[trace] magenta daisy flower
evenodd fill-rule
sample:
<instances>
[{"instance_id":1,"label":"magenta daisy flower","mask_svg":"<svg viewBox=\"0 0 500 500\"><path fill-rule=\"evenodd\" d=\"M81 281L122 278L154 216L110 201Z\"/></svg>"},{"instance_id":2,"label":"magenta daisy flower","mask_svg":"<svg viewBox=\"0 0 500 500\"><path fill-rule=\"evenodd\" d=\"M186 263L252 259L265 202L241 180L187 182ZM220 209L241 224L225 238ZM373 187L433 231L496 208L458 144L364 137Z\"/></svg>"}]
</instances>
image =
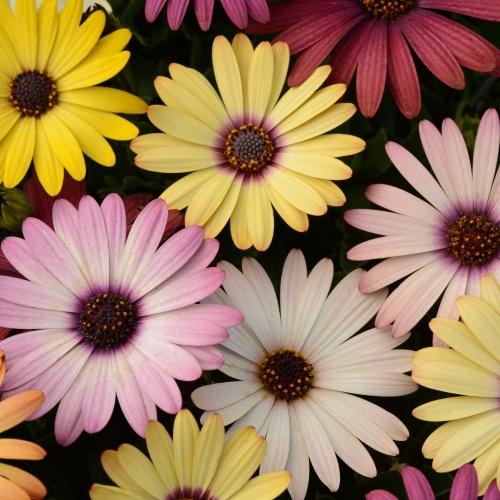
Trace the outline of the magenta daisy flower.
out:
<instances>
[{"instance_id":1,"label":"magenta daisy flower","mask_svg":"<svg viewBox=\"0 0 500 500\"><path fill-rule=\"evenodd\" d=\"M312 0L292 0L270 7L271 21L264 25L250 22L247 32L255 34L283 31L274 41L282 40L289 44L291 55L302 51L289 77L289 84L293 86L302 83L331 52L330 62L332 69L329 82L349 84L356 70L356 90L360 110L366 117L372 117L378 110L386 83L402 113L408 118L417 117L421 106L419 82L410 47L427 68L442 82L455 89L463 89L465 84L461 66L483 72L490 72L500 65L500 51L473 31L448 18L436 13L432 9L442 10L487 20L500 21L500 2L496 0L471 1L466 0ZM495 74L500 75L499 69Z\"/></svg>"},{"instance_id":2,"label":"magenta daisy flower","mask_svg":"<svg viewBox=\"0 0 500 500\"><path fill-rule=\"evenodd\" d=\"M483 116L476 137L472 167L464 140L457 125L450 119L444 120L441 134L428 120L420 123L420 137L435 178L409 151L390 141L385 150L400 173L426 201L401 189L387 185L377 184L367 187L366 196L370 201L390 211L363 209L348 210L345 214L346 221L356 227L382 236L355 246L346 254L351 260L386 259L367 272L360 282L360 290L365 293L376 291L409 275L389 296L382 306L376 318L376 327L383 328L393 323L392 334L396 337L406 334L425 314L444 292L436 317L459 318L455 302L460 295L480 296L479 285L482 276L491 273L500 279L500 176L497 170L497 161L500 139L500 125L497 111L491 108ZM435 337L435 345L444 345Z\"/></svg>"},{"instance_id":3,"label":"magenta daisy flower","mask_svg":"<svg viewBox=\"0 0 500 500\"><path fill-rule=\"evenodd\" d=\"M156 406L169 413L176 413L181 407L181 395L175 380L193 380L199 378L203 369L216 369L223 363L223 357L215 345L228 338L226 328L242 322L242 314L228 306L195 304L220 287L225 273L219 268L207 268L218 250L218 241L204 238L203 228L194 226L179 231L158 248L168 216L167 204L160 198L149 203L139 215L127 237L124 205L119 195L111 194L100 205L90 196L83 197L77 209L65 200L56 200L53 210L54 230L38 219L28 217L23 224L24 239L10 236L2 242L2 250L11 263L26 279L0 276L0 326L31 331L15 335L0 342L8 360L8 367L2 388L6 397L30 389L41 389L47 398L30 419L40 417L60 402L55 421L55 435L59 443L66 445L74 441L83 430L95 434L109 422L117 398L125 417L136 432L144 437L148 421L157 418Z\"/></svg>"},{"instance_id":4,"label":"magenta daisy flower","mask_svg":"<svg viewBox=\"0 0 500 500\"><path fill-rule=\"evenodd\" d=\"M266 0L221 0L222 5L230 19L238 28L242 29L247 26L249 16L253 17L258 23L265 23L269 21L270 15ZM175 30L179 29L185 15L190 0L168 0L150 0L146 0L145 12L146 18L149 22L155 21L166 2L167 4L167 17L168 23L171 29ZM210 27L213 12L214 0L194 0L194 8L197 19L200 26L203 31L207 31Z\"/></svg>"}]
</instances>

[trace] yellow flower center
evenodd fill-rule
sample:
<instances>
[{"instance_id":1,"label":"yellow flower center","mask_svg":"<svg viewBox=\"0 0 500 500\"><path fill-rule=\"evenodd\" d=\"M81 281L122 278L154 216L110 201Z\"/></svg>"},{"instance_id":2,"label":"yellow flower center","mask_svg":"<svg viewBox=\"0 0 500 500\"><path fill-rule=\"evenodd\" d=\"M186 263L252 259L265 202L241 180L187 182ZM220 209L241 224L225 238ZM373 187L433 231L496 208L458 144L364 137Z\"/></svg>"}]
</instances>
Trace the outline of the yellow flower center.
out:
<instances>
[{"instance_id":1,"label":"yellow flower center","mask_svg":"<svg viewBox=\"0 0 500 500\"><path fill-rule=\"evenodd\" d=\"M360 0L363 5L372 17L379 19L393 19L407 12L415 7L415 0Z\"/></svg>"},{"instance_id":2,"label":"yellow flower center","mask_svg":"<svg viewBox=\"0 0 500 500\"><path fill-rule=\"evenodd\" d=\"M230 167L250 175L258 175L270 162L274 153L274 147L270 136L261 128L249 123L231 131L226 139L224 155Z\"/></svg>"},{"instance_id":3,"label":"yellow flower center","mask_svg":"<svg viewBox=\"0 0 500 500\"><path fill-rule=\"evenodd\" d=\"M9 83L11 90L9 99L13 107L20 112L22 116L30 116L39 117L52 108L57 102L57 86L55 81L45 70L24 70Z\"/></svg>"},{"instance_id":4,"label":"yellow flower center","mask_svg":"<svg viewBox=\"0 0 500 500\"><path fill-rule=\"evenodd\" d=\"M486 264L497 255L500 242L500 230L487 216L475 214L470 215L462 214L450 225L446 235L449 242L447 252L455 258L463 265L472 267Z\"/></svg>"},{"instance_id":5,"label":"yellow flower center","mask_svg":"<svg viewBox=\"0 0 500 500\"><path fill-rule=\"evenodd\" d=\"M88 300L80 316L79 330L90 344L100 350L104 349L111 350L127 341L133 331L136 320L135 315L135 305L120 295L108 294L100 294L92 297Z\"/></svg>"},{"instance_id":6,"label":"yellow flower center","mask_svg":"<svg viewBox=\"0 0 500 500\"><path fill-rule=\"evenodd\" d=\"M265 358L261 366L260 375L266 389L270 392L278 399L290 401L291 400L303 397L311 385L314 377L314 373L311 363L301 354L294 350L282 348L273 352Z\"/></svg>"}]
</instances>

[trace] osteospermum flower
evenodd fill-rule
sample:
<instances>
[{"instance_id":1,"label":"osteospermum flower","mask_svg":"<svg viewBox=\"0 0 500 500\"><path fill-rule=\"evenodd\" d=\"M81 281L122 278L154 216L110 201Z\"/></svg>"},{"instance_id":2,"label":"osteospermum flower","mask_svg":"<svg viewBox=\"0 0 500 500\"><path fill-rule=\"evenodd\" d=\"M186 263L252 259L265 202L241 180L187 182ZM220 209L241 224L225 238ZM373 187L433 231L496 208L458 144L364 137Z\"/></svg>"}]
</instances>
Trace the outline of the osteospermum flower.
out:
<instances>
[{"instance_id":1,"label":"osteospermum flower","mask_svg":"<svg viewBox=\"0 0 500 500\"><path fill-rule=\"evenodd\" d=\"M453 482L448 500L477 500L478 496L478 478L477 473L473 465L469 464L465 464L459 468ZM415 468L410 466L405 466L401 471L404 484L409 500L434 500L435 497L430 484L422 472ZM374 490L366 495L366 500L397 500L397 497L385 490ZM499 500L500 494L495 482L492 482L482 500Z\"/></svg>"},{"instance_id":2,"label":"osteospermum flower","mask_svg":"<svg viewBox=\"0 0 500 500\"><path fill-rule=\"evenodd\" d=\"M41 499L45 497L47 493L45 486L33 475L9 464L0 463L0 498L8 500L18 500ZM0 433L12 428L25 420L37 410L44 401L44 394L39 390L26 390L0 402ZM8 438L0 438L0 459L40 460L46 456L46 452L37 444L23 440ZM0 349L0 387L6 373L5 353Z\"/></svg>"},{"instance_id":3,"label":"osteospermum flower","mask_svg":"<svg viewBox=\"0 0 500 500\"><path fill-rule=\"evenodd\" d=\"M213 414L205 423L200 431L195 419L188 410L183 409L176 415L172 439L163 426L157 421L149 422L146 433L146 443L151 460L136 448L128 444L121 445L117 451L106 450L101 458L104 469L118 487L94 484L89 492L91 500L127 499L190 500L271 500L281 494L290 482L290 474L285 471L275 471L250 479L262 460L266 450L266 441L251 427L242 428L224 443L224 423L219 415Z\"/></svg>"},{"instance_id":4,"label":"osteospermum flower","mask_svg":"<svg viewBox=\"0 0 500 500\"><path fill-rule=\"evenodd\" d=\"M266 23L269 19L269 9L265 0L221 0L222 5L230 19L238 28L242 29L246 27L248 23L248 16L251 16L260 23ZM179 28L183 20L190 0L168 0L167 7L167 17L168 23L171 29L176 30ZM210 27L213 12L214 0L194 0L194 8L197 19L200 26L203 31L207 31ZM146 0L145 12L146 18L149 22L153 22L158 16L167 0Z\"/></svg>"},{"instance_id":5,"label":"osteospermum flower","mask_svg":"<svg viewBox=\"0 0 500 500\"><path fill-rule=\"evenodd\" d=\"M420 350L412 357L415 367L411 376L418 384L437 390L458 395L424 404L413 411L415 417L432 422L447 421L430 435L424 443L422 450L425 457L433 459L432 467L439 472L451 471L472 460L478 472L479 482L479 493L483 494L491 480L495 478L500 488L500 432L498 411L500 404L498 396L498 375L500 368L499 346L500 342L500 285L493 275L486 275L480 282L480 298L467 295L457 298L457 306L463 322L448 318L435 318L430 323L431 331L452 348L433 347Z\"/></svg>"},{"instance_id":6,"label":"osteospermum flower","mask_svg":"<svg viewBox=\"0 0 500 500\"><path fill-rule=\"evenodd\" d=\"M333 263L325 258L317 264L308 276L304 255L298 250L292 250L286 260L281 278L280 307L271 281L263 269L254 259L244 258L241 272L225 261L218 265L227 272L223 290L218 291L205 300L219 304L229 304L240 309L246 318L243 324L230 330L230 338L223 343L224 364L219 370L239 381L213 384L196 389L191 396L195 404L206 411L201 421L214 411L221 415L226 425L234 422L229 434L246 425L253 425L268 440L268 452L260 468L261 472L284 468L293 474L289 490L293 499L303 499L307 491L310 460L319 478L332 490L337 490L341 481L337 455L350 467L362 475L372 477L377 474L374 462L362 442L382 453L397 456L398 450L393 440L407 440L408 431L400 420L378 406L354 395L397 396L412 393L417 387L404 372L411 369L410 357L414 351L392 349L408 338L392 339L389 329L381 330L371 329L357 335L352 336L371 319L387 296L384 289L367 295L358 291L358 283L364 271L357 270L349 274L329 293L333 277Z\"/></svg>"},{"instance_id":7,"label":"osteospermum flower","mask_svg":"<svg viewBox=\"0 0 500 500\"><path fill-rule=\"evenodd\" d=\"M148 118L165 134L150 134L139 137L132 142L131 147L138 155L134 162L143 169L170 173L193 172L169 187L162 195L170 207L180 209L188 207L185 220L187 226L198 224L205 228L207 236L216 236L230 219L231 233L237 248L246 249L253 245L259 250L266 250L271 242L274 230L273 206L287 224L300 232L308 229L308 214L323 215L329 206L340 206L346 201L344 195L332 181L351 177L351 169L335 157L356 153L364 148L363 140L344 134L321 135L346 121L355 111L355 107L349 103L334 104L344 93L345 85L333 85L316 92L331 70L326 66L318 68L304 84L287 92L279 99L289 63L289 52L287 44L262 42L255 51L246 35L238 34L231 45L225 37L218 36L213 43L213 60L215 76L222 100L200 72L175 64L170 65L171 78L157 77L155 87L166 106L156 105L148 107Z\"/></svg>"},{"instance_id":8,"label":"osteospermum flower","mask_svg":"<svg viewBox=\"0 0 500 500\"><path fill-rule=\"evenodd\" d=\"M274 41L284 41L289 44L292 55L302 51L289 78L290 85L297 85L303 82L331 52L330 62L332 66L330 81L349 84L356 70L356 89L360 111L367 117L373 116L378 110L386 83L402 113L409 118L417 117L421 105L419 81L410 48L430 71L445 84L455 89L464 89L465 81L461 66L483 72L490 72L500 65L500 51L493 45L469 29L433 10L442 10L494 21L500 21L500 3L496 0L473 2L465 0L328 0L291 0L271 7L271 21L264 25L251 22L247 31L251 33L267 33L283 31ZM494 73L500 77L500 66Z\"/></svg>"},{"instance_id":9,"label":"osteospermum flower","mask_svg":"<svg viewBox=\"0 0 500 500\"><path fill-rule=\"evenodd\" d=\"M137 433L144 436L147 422L157 417L156 406L175 414L182 406L181 394L175 380L194 380L200 376L202 369L215 369L223 363L223 356L214 345L227 338L226 328L242 321L241 313L227 306L200 305L194 303L213 292L223 281L224 271L207 267L217 253L218 241L204 238L203 229L196 226L181 230L158 248L169 215L165 201L157 199L148 204L138 216L127 238L124 204L118 195L110 194L100 205L90 196L82 197L78 210L65 200L55 201L53 211L54 231L38 219L28 217L23 224L24 239L9 236L2 243L2 250L9 261L26 279L0 276L0 326L29 330L1 341L0 345L10 361L3 386L6 397L30 388L42 389L47 399L30 418L35 419L48 411L60 401L55 423L56 440L63 445L73 442L84 430L95 434L110 420L116 397L127 420Z\"/></svg>"},{"instance_id":10,"label":"osteospermum flower","mask_svg":"<svg viewBox=\"0 0 500 500\"><path fill-rule=\"evenodd\" d=\"M105 23L105 14L101 11L93 12L80 27L82 13L82 0L69 0L59 14L56 9L57 0L44 0L37 12L34 0L16 0L15 15L5 0L0 0L0 101L0 180L8 187L13 187L21 181L33 160L40 181L49 195L55 195L61 190L64 168L77 180L83 179L86 171L83 153L102 165L111 166L115 164L115 155L112 148L104 138L130 140L138 134L138 127L113 113L143 113L146 109L146 102L124 91L96 85L116 75L126 64L131 53L122 50L132 36L130 30L122 29L100 39Z\"/></svg>"},{"instance_id":11,"label":"osteospermum flower","mask_svg":"<svg viewBox=\"0 0 500 500\"><path fill-rule=\"evenodd\" d=\"M397 144L390 142L386 145L386 150L394 165L425 201L399 188L378 184L370 186L366 192L367 199L391 212L368 209L348 210L344 217L352 226L384 236L357 245L347 253L348 258L355 260L387 258L369 271L360 282L360 289L366 294L410 275L389 296L377 315L376 325L381 328L393 323L392 331L395 336L406 334L425 314L444 292L437 314L438 317L459 318L454 300L463 294L478 296L480 278L486 274L493 273L500 278L500 201L498 188L500 180L497 170L497 160L500 138L500 126L497 112L491 108L483 116L476 137L472 169L465 143L456 124L450 119L444 120L441 134L429 121L421 121L419 129L423 147L435 177L409 152Z\"/></svg>"}]
</instances>

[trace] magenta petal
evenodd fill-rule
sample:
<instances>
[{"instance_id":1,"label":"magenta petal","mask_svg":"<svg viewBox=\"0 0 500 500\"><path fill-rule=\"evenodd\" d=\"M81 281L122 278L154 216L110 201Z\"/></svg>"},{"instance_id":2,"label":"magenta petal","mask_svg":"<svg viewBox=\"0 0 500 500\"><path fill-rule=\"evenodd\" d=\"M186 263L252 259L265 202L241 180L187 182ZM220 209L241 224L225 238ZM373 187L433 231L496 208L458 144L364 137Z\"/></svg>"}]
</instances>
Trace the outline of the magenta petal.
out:
<instances>
[{"instance_id":1,"label":"magenta petal","mask_svg":"<svg viewBox=\"0 0 500 500\"><path fill-rule=\"evenodd\" d=\"M201 369L195 358L182 348L174 344L167 342L156 336L149 336L138 334L131 338L130 341L148 360L160 370L179 380L186 380L188 381L195 380L201 376Z\"/></svg>"},{"instance_id":2,"label":"magenta petal","mask_svg":"<svg viewBox=\"0 0 500 500\"><path fill-rule=\"evenodd\" d=\"M118 401L125 417L136 433L145 438L145 434L147 423L151 420L157 420L157 414L156 407L149 396L143 392L139 386L126 358L126 352L122 347L114 350L111 354L113 358L113 370L117 378L117 384L116 389Z\"/></svg>"},{"instance_id":3,"label":"magenta petal","mask_svg":"<svg viewBox=\"0 0 500 500\"><path fill-rule=\"evenodd\" d=\"M249 15L258 21L262 23L267 23L270 19L270 15L269 8L265 0L246 0L247 8Z\"/></svg>"},{"instance_id":4,"label":"magenta petal","mask_svg":"<svg viewBox=\"0 0 500 500\"><path fill-rule=\"evenodd\" d=\"M84 430L89 433L96 433L103 429L111 417L115 405L116 393L116 381L111 368L112 362L110 353L106 351L99 352L95 351L87 362L88 368L88 372L86 376L88 381L82 404L81 420Z\"/></svg>"},{"instance_id":5,"label":"magenta petal","mask_svg":"<svg viewBox=\"0 0 500 500\"><path fill-rule=\"evenodd\" d=\"M483 497L483 500L500 500L500 492L497 485L497 481L495 477L490 483Z\"/></svg>"},{"instance_id":6,"label":"magenta petal","mask_svg":"<svg viewBox=\"0 0 500 500\"><path fill-rule=\"evenodd\" d=\"M215 370L220 368L224 362L224 357L221 351L215 346L205 346L201 347L197 346L180 346L184 349L194 357L198 362L202 370Z\"/></svg>"},{"instance_id":7,"label":"magenta petal","mask_svg":"<svg viewBox=\"0 0 500 500\"><path fill-rule=\"evenodd\" d=\"M152 22L157 18L166 1L167 0L146 0L145 14L147 21Z\"/></svg>"},{"instance_id":8,"label":"magenta petal","mask_svg":"<svg viewBox=\"0 0 500 500\"><path fill-rule=\"evenodd\" d=\"M496 21L500 21L500 3L496 0L479 0L463 2L459 0L419 0L418 8L420 8L444 10L482 19Z\"/></svg>"},{"instance_id":9,"label":"magenta petal","mask_svg":"<svg viewBox=\"0 0 500 500\"><path fill-rule=\"evenodd\" d=\"M129 297L133 302L162 283L182 267L198 250L204 238L204 231L202 227L198 226L191 226L180 231L167 240L156 252L136 283L132 292Z\"/></svg>"},{"instance_id":10,"label":"magenta petal","mask_svg":"<svg viewBox=\"0 0 500 500\"><path fill-rule=\"evenodd\" d=\"M374 490L369 493L365 495L366 500L398 500L396 496L385 490Z\"/></svg>"},{"instance_id":11,"label":"magenta petal","mask_svg":"<svg viewBox=\"0 0 500 500\"><path fill-rule=\"evenodd\" d=\"M120 285L121 262L126 239L126 216L124 204L119 196L115 194L110 194L102 201L101 209L106 228L109 251L109 283L110 291L117 292Z\"/></svg>"},{"instance_id":12,"label":"magenta petal","mask_svg":"<svg viewBox=\"0 0 500 500\"><path fill-rule=\"evenodd\" d=\"M356 81L357 97L360 110L363 115L370 118L375 114L379 107L385 86L387 66L387 22L374 21L367 24L365 32L365 42L370 49L361 51L358 62Z\"/></svg>"},{"instance_id":13,"label":"magenta petal","mask_svg":"<svg viewBox=\"0 0 500 500\"><path fill-rule=\"evenodd\" d=\"M156 199L149 203L139 215L131 228L123 253L121 272L121 285L120 292L127 295L132 291L135 282L149 263L158 247L167 220L168 212L166 203L161 199Z\"/></svg>"},{"instance_id":14,"label":"magenta petal","mask_svg":"<svg viewBox=\"0 0 500 500\"><path fill-rule=\"evenodd\" d=\"M475 467L471 464L465 464L459 468L454 479L451 490L449 500L476 500L478 493L478 476Z\"/></svg>"},{"instance_id":15,"label":"magenta petal","mask_svg":"<svg viewBox=\"0 0 500 500\"><path fill-rule=\"evenodd\" d=\"M159 370L149 362L149 360L136 349L132 348L128 350L128 360L132 371L140 387L152 400L161 409L168 413L176 413L182 408L182 396L178 386L173 377Z\"/></svg>"},{"instance_id":16,"label":"magenta petal","mask_svg":"<svg viewBox=\"0 0 500 500\"><path fill-rule=\"evenodd\" d=\"M189 1L190 0L169 0L167 7L167 15L168 23L171 29L176 30L179 28L183 20Z\"/></svg>"},{"instance_id":17,"label":"magenta petal","mask_svg":"<svg viewBox=\"0 0 500 500\"><path fill-rule=\"evenodd\" d=\"M403 479L409 500L434 500L435 498L429 483L421 471L415 468L410 466L402 468L402 473Z\"/></svg>"},{"instance_id":18,"label":"magenta petal","mask_svg":"<svg viewBox=\"0 0 500 500\"><path fill-rule=\"evenodd\" d=\"M405 117L411 119L415 117L419 114L421 106L421 100L420 87L417 72L409 48L396 23L389 23L388 30L388 46L387 83L398 107Z\"/></svg>"},{"instance_id":19,"label":"magenta petal","mask_svg":"<svg viewBox=\"0 0 500 500\"><path fill-rule=\"evenodd\" d=\"M195 0L194 5L195 13L200 27L203 31L207 31L210 27L212 16L213 10L214 0Z\"/></svg>"},{"instance_id":20,"label":"magenta petal","mask_svg":"<svg viewBox=\"0 0 500 500\"><path fill-rule=\"evenodd\" d=\"M228 16L231 20L238 28L242 29L246 27L248 22L248 18L247 9L245 4L245 0L220 0Z\"/></svg>"},{"instance_id":21,"label":"magenta petal","mask_svg":"<svg viewBox=\"0 0 500 500\"><path fill-rule=\"evenodd\" d=\"M224 280L224 270L216 268L207 268L199 271L195 271L186 276L181 280L177 280L160 289L154 290L141 298L137 313L140 317L181 308L192 304L206 297L212 293L221 285Z\"/></svg>"},{"instance_id":22,"label":"magenta petal","mask_svg":"<svg viewBox=\"0 0 500 500\"><path fill-rule=\"evenodd\" d=\"M48 271L76 295L84 300L88 298L91 292L83 275L69 251L53 230L39 220L32 218L27 218L23 224L23 233L26 241L32 252Z\"/></svg>"},{"instance_id":23,"label":"magenta petal","mask_svg":"<svg viewBox=\"0 0 500 500\"><path fill-rule=\"evenodd\" d=\"M465 82L463 73L456 59L451 52L432 31L429 31L419 20L428 13L420 9L409 12L408 14L397 19L397 22L402 32L417 55L432 73L445 84L453 88L460 90L464 88Z\"/></svg>"}]
</instances>

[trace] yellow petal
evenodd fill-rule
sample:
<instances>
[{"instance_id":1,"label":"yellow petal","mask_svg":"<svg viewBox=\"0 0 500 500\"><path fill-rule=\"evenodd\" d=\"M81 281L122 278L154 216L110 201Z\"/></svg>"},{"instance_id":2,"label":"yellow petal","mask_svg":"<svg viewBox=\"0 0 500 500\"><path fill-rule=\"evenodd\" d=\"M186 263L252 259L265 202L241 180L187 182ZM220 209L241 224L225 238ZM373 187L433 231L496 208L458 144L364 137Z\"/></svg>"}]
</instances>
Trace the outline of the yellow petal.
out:
<instances>
[{"instance_id":1,"label":"yellow petal","mask_svg":"<svg viewBox=\"0 0 500 500\"><path fill-rule=\"evenodd\" d=\"M29 117L25 117L16 122L9 135L11 137L11 143L6 155L5 162L4 183L6 187L15 187L24 177L30 165L33 158L35 139L35 118Z\"/></svg>"},{"instance_id":2,"label":"yellow petal","mask_svg":"<svg viewBox=\"0 0 500 500\"><path fill-rule=\"evenodd\" d=\"M146 441L149 454L158 474L163 482L166 486L168 491L173 491L179 484L175 471L173 442L170 436L163 426L163 425L156 421L149 421L146 431Z\"/></svg>"},{"instance_id":3,"label":"yellow petal","mask_svg":"<svg viewBox=\"0 0 500 500\"><path fill-rule=\"evenodd\" d=\"M214 39L212 54L214 72L218 88L225 106L231 118L242 117L244 112L243 103L243 98L242 81L236 57L231 45L225 37L219 35Z\"/></svg>"},{"instance_id":4,"label":"yellow petal","mask_svg":"<svg viewBox=\"0 0 500 500\"><path fill-rule=\"evenodd\" d=\"M240 73L243 96L243 114L247 120L249 108L249 77L250 67L254 54L253 46L249 38L245 35L239 32L233 39L231 46L237 60Z\"/></svg>"},{"instance_id":5,"label":"yellow petal","mask_svg":"<svg viewBox=\"0 0 500 500\"><path fill-rule=\"evenodd\" d=\"M57 33L58 27L57 0L45 0L40 6L37 13L38 35L38 47L36 63L36 68L46 68L48 59L51 53Z\"/></svg>"},{"instance_id":6,"label":"yellow petal","mask_svg":"<svg viewBox=\"0 0 500 500\"><path fill-rule=\"evenodd\" d=\"M42 392L38 390L28 390L5 399L0 402L0 432L3 432L24 421L36 411L43 402L45 398Z\"/></svg>"},{"instance_id":7,"label":"yellow petal","mask_svg":"<svg viewBox=\"0 0 500 500\"><path fill-rule=\"evenodd\" d=\"M18 0L16 5L15 26L17 41L15 48L20 64L24 69L35 69L37 53L37 24L36 3L30 0Z\"/></svg>"},{"instance_id":8,"label":"yellow petal","mask_svg":"<svg viewBox=\"0 0 500 500\"><path fill-rule=\"evenodd\" d=\"M174 173L181 173L204 169L217 165L219 161L214 149L200 146L192 145L189 147L167 147L150 149L139 154L135 159L136 165L143 169L157 172Z\"/></svg>"},{"instance_id":9,"label":"yellow petal","mask_svg":"<svg viewBox=\"0 0 500 500\"><path fill-rule=\"evenodd\" d=\"M274 57L270 42L261 42L256 49L250 64L248 79L248 111L245 109L245 114L251 122L256 125L260 125L265 114L271 94L274 70Z\"/></svg>"},{"instance_id":10,"label":"yellow petal","mask_svg":"<svg viewBox=\"0 0 500 500\"><path fill-rule=\"evenodd\" d=\"M344 180L352 177L352 170L342 161L332 157L319 154L309 153L298 153L280 152L273 157L273 161L282 166L294 171L305 174L309 176L322 179L337 180Z\"/></svg>"},{"instance_id":11,"label":"yellow petal","mask_svg":"<svg viewBox=\"0 0 500 500\"><path fill-rule=\"evenodd\" d=\"M482 414L474 415L473 416L447 422L439 427L433 432L429 436L425 441L422 447L422 452L425 458L434 458L434 457L443 444L453 437L458 432L472 424L477 422L482 418Z\"/></svg>"},{"instance_id":12,"label":"yellow petal","mask_svg":"<svg viewBox=\"0 0 500 500\"><path fill-rule=\"evenodd\" d=\"M2 62L2 66L1 72L6 74L9 78L9 81L15 77L23 71L23 67L20 63L13 45L10 38L6 35L2 29L0 29L0 59ZM10 12L10 9L7 4L7 8ZM6 2L0 2L1 5Z\"/></svg>"},{"instance_id":13,"label":"yellow petal","mask_svg":"<svg viewBox=\"0 0 500 500\"><path fill-rule=\"evenodd\" d=\"M483 495L488 487L491 481L496 478L497 482L500 476L498 474L498 470L500 463L500 439L476 459L474 465L478 473L479 490L478 495Z\"/></svg>"},{"instance_id":14,"label":"yellow petal","mask_svg":"<svg viewBox=\"0 0 500 500\"><path fill-rule=\"evenodd\" d=\"M292 478L290 473L287 471L273 471L253 478L249 481L235 494L231 496L231 500L253 500L257 499L262 500L271 500L279 496L287 488L290 483Z\"/></svg>"},{"instance_id":15,"label":"yellow petal","mask_svg":"<svg viewBox=\"0 0 500 500\"><path fill-rule=\"evenodd\" d=\"M100 59L114 55L122 51L129 41L132 35L131 31L128 29L119 29L110 34L103 37L98 41L94 48L86 58L82 61L81 65L87 65Z\"/></svg>"},{"instance_id":16,"label":"yellow petal","mask_svg":"<svg viewBox=\"0 0 500 500\"><path fill-rule=\"evenodd\" d=\"M341 206L345 204L346 198L341 189L334 183L328 180L315 178L290 170L289 169L288 173L306 183L320 195L327 205L332 206Z\"/></svg>"},{"instance_id":17,"label":"yellow petal","mask_svg":"<svg viewBox=\"0 0 500 500\"><path fill-rule=\"evenodd\" d=\"M444 421L460 419L474 415L500 407L500 401L496 398L487 398L464 396L446 398L431 402L421 405L413 410L412 414L417 418L428 421Z\"/></svg>"},{"instance_id":18,"label":"yellow petal","mask_svg":"<svg viewBox=\"0 0 500 500\"><path fill-rule=\"evenodd\" d=\"M89 492L90 500L144 500L145 497L134 493L130 491L124 490L111 486L101 485L97 484L93 484Z\"/></svg>"},{"instance_id":19,"label":"yellow petal","mask_svg":"<svg viewBox=\"0 0 500 500\"><path fill-rule=\"evenodd\" d=\"M34 164L39 181L47 193L51 196L56 196L60 191L62 187L64 176L64 168L62 164L55 154L48 142L42 120L36 120L36 138L34 154Z\"/></svg>"},{"instance_id":20,"label":"yellow petal","mask_svg":"<svg viewBox=\"0 0 500 500\"><path fill-rule=\"evenodd\" d=\"M269 129L273 128L305 102L325 81L331 71L331 66L321 66L314 71L303 83L295 87L290 88L278 102L272 111L268 115L264 123L264 128Z\"/></svg>"},{"instance_id":21,"label":"yellow petal","mask_svg":"<svg viewBox=\"0 0 500 500\"><path fill-rule=\"evenodd\" d=\"M272 204L283 220L292 228L297 231L302 232L306 231L309 227L307 214L292 205L275 190L272 186L268 186L267 193Z\"/></svg>"},{"instance_id":22,"label":"yellow petal","mask_svg":"<svg viewBox=\"0 0 500 500\"><path fill-rule=\"evenodd\" d=\"M30 500L29 495L21 488L4 477L0 476L0 490L6 499L13 500ZM3 2L7 5L7 2Z\"/></svg>"},{"instance_id":23,"label":"yellow petal","mask_svg":"<svg viewBox=\"0 0 500 500\"><path fill-rule=\"evenodd\" d=\"M5 477L24 490L32 498L36 500L43 498L47 495L47 490L41 481L31 474L11 465L4 464L0 463L0 475ZM6 498L13 498L11 497L3 497Z\"/></svg>"},{"instance_id":24,"label":"yellow petal","mask_svg":"<svg viewBox=\"0 0 500 500\"><path fill-rule=\"evenodd\" d=\"M20 118L21 118L21 114L8 103L0 103L0 142L8 134L15 125Z\"/></svg>"},{"instance_id":25,"label":"yellow petal","mask_svg":"<svg viewBox=\"0 0 500 500\"><path fill-rule=\"evenodd\" d=\"M79 65L68 72L56 81L61 92L85 87L89 87L103 82L116 75L126 64L130 56L129 52L125 51L114 55L97 59L97 60L88 62L85 60Z\"/></svg>"},{"instance_id":26,"label":"yellow petal","mask_svg":"<svg viewBox=\"0 0 500 500\"><path fill-rule=\"evenodd\" d=\"M9 439L5 438L0 440L0 457L3 459L42 460L46 455L45 450L36 444L31 442L17 439Z\"/></svg>"},{"instance_id":27,"label":"yellow petal","mask_svg":"<svg viewBox=\"0 0 500 500\"><path fill-rule=\"evenodd\" d=\"M200 433L198 425L192 414L187 410L181 409L177 414L174 423L173 435L174 451L175 466L178 476L180 485L193 487L192 481L193 461L195 446Z\"/></svg>"},{"instance_id":28,"label":"yellow petal","mask_svg":"<svg viewBox=\"0 0 500 500\"><path fill-rule=\"evenodd\" d=\"M0 32L4 30L8 37L12 40L14 36L15 20L13 12L8 2L0 2Z\"/></svg>"},{"instance_id":29,"label":"yellow petal","mask_svg":"<svg viewBox=\"0 0 500 500\"><path fill-rule=\"evenodd\" d=\"M336 157L340 157L355 154L363 150L366 145L365 141L355 136L344 134L328 134L312 138L305 141L293 144L286 147L286 152L301 153L313 153Z\"/></svg>"},{"instance_id":30,"label":"yellow petal","mask_svg":"<svg viewBox=\"0 0 500 500\"><path fill-rule=\"evenodd\" d=\"M148 150L153 149L171 147L181 147L192 146L192 144L186 141L184 141L164 133L152 133L150 134L146 134L138 137L133 140L130 145L131 150L137 154L141 153Z\"/></svg>"},{"instance_id":31,"label":"yellow petal","mask_svg":"<svg viewBox=\"0 0 500 500\"><path fill-rule=\"evenodd\" d=\"M265 116L269 115L276 104L281 94L284 85L288 70L290 55L289 46L284 42L278 42L272 45L274 61L274 69L272 81L272 87L269 98L267 107L265 112Z\"/></svg>"},{"instance_id":32,"label":"yellow petal","mask_svg":"<svg viewBox=\"0 0 500 500\"><path fill-rule=\"evenodd\" d=\"M500 314L500 284L493 274L489 274L481 278L480 284L481 298L494 309L498 313Z\"/></svg>"},{"instance_id":33,"label":"yellow petal","mask_svg":"<svg viewBox=\"0 0 500 500\"><path fill-rule=\"evenodd\" d=\"M251 240L256 249L260 251L265 251L271 243L274 231L274 216L271 203L267 193L265 180L254 176L250 178L250 183L248 196L247 211L248 231Z\"/></svg>"},{"instance_id":34,"label":"yellow petal","mask_svg":"<svg viewBox=\"0 0 500 500\"><path fill-rule=\"evenodd\" d=\"M249 187L247 182L242 182L239 196L230 219L230 228L232 239L238 249L245 250L252 246L252 242L250 238L248 230L247 213Z\"/></svg>"}]
</instances>

